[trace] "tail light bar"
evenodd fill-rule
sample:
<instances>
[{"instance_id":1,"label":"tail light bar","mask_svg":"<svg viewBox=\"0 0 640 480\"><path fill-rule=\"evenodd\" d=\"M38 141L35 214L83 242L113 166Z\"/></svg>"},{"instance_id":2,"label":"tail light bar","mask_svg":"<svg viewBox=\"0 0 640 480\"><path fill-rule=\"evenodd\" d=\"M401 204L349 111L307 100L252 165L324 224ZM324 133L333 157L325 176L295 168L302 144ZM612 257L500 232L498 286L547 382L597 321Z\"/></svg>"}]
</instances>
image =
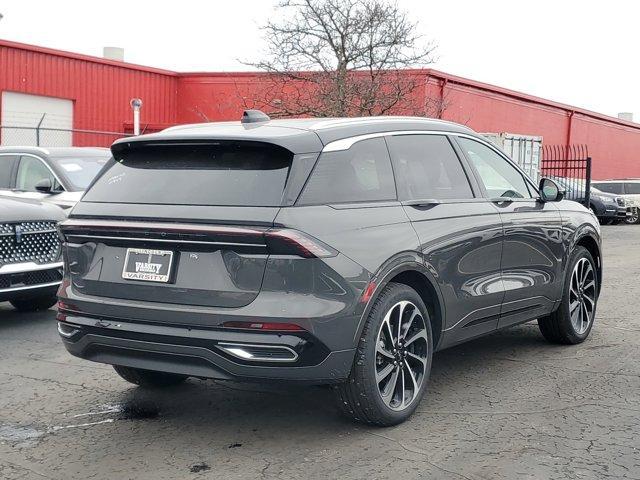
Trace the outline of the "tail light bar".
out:
<instances>
[{"instance_id":1,"label":"tail light bar","mask_svg":"<svg viewBox=\"0 0 640 480\"><path fill-rule=\"evenodd\" d=\"M322 258L337 256L337 251L316 239L312 237L295 230L289 229L272 229L265 232L265 237L269 252L275 254L294 254L306 258Z\"/></svg>"},{"instance_id":2,"label":"tail light bar","mask_svg":"<svg viewBox=\"0 0 640 480\"><path fill-rule=\"evenodd\" d=\"M293 229L256 227L223 226L171 223L155 223L136 221L94 220L68 219L58 224L58 233L61 240L73 242L106 241L154 242L202 245L225 248L238 248L249 247L266 249L268 253L276 255L294 255L306 258L324 258L336 256L338 252L312 236Z\"/></svg>"}]
</instances>

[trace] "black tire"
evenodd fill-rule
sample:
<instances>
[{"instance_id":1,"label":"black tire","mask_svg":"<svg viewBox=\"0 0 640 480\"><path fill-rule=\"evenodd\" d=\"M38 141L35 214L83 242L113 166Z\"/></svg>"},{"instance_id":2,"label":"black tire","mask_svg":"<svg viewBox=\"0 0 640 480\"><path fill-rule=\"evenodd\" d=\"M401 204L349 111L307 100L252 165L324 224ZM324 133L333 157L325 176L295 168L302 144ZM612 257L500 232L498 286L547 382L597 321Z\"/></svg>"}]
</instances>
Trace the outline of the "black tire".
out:
<instances>
[{"instance_id":1,"label":"black tire","mask_svg":"<svg viewBox=\"0 0 640 480\"><path fill-rule=\"evenodd\" d=\"M579 246L574 249L571 255L568 264L561 303L557 310L548 316L537 320L541 333L548 342L560 344L575 344L582 343L589 335L594 323L595 319L599 287L596 265L592 256L586 248ZM571 282L573 273L576 266L582 259L586 259L593 271L593 279L594 283L593 290L594 300L591 318L585 331L581 332L576 329L570 315Z\"/></svg>"},{"instance_id":2,"label":"black tire","mask_svg":"<svg viewBox=\"0 0 640 480\"><path fill-rule=\"evenodd\" d=\"M625 223L630 224L636 224L640 223L640 215L637 208L634 207L632 211L632 215L625 218Z\"/></svg>"},{"instance_id":3,"label":"black tire","mask_svg":"<svg viewBox=\"0 0 640 480\"><path fill-rule=\"evenodd\" d=\"M116 365L112 365L117 374L129 383L144 387L153 387L157 388L174 386L183 383L189 377L182 375L134 368Z\"/></svg>"},{"instance_id":4,"label":"black tire","mask_svg":"<svg viewBox=\"0 0 640 480\"><path fill-rule=\"evenodd\" d=\"M24 299L18 299L10 300L10 302L15 309L21 312L32 312L46 310L50 308L55 305L57 301L57 297L54 295L48 295L41 297L36 297Z\"/></svg>"},{"instance_id":5,"label":"black tire","mask_svg":"<svg viewBox=\"0 0 640 480\"><path fill-rule=\"evenodd\" d=\"M433 338L430 320L427 308L421 298L415 290L403 284L390 283L378 296L367 318L357 349L353 367L346 382L334 387L339 408L344 415L353 420L377 426L390 426L403 422L415 411L426 389L430 374L433 348ZM388 359L381 357L378 351L379 341L386 315L397 307L399 302L411 302L405 311L413 313L418 310L417 320L410 320L404 324L407 328L402 336L398 350L401 359L399 363L402 367L393 367ZM376 379L380 358L389 363L382 370L389 367L394 368L387 381L384 389L391 393L387 397L392 401L396 396L397 382L389 389L391 383L409 368L410 364L421 369L421 374L414 376L415 371L405 373L409 380L420 379L419 388L412 388L411 397L407 406L403 408L406 396L404 388L402 388L400 409L395 409L383 401L380 384ZM403 307L399 307L399 322L406 320ZM422 360L416 363L417 355L409 362L412 353L407 354L408 349L418 354ZM410 346L410 337L421 337ZM414 335L423 331L426 335ZM390 332L395 326L384 332Z\"/></svg>"},{"instance_id":6,"label":"black tire","mask_svg":"<svg viewBox=\"0 0 640 480\"><path fill-rule=\"evenodd\" d=\"M600 218L599 220L601 225L609 225L613 224L614 220L615 219L607 218Z\"/></svg>"}]
</instances>

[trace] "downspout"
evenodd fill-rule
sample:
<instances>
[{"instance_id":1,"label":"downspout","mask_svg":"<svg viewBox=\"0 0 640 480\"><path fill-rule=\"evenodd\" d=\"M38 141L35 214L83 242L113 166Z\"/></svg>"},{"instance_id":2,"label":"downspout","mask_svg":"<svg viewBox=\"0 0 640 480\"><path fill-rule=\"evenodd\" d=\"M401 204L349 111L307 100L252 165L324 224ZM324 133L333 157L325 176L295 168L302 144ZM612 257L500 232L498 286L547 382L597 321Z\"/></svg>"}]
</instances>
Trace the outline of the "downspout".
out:
<instances>
[{"instance_id":1,"label":"downspout","mask_svg":"<svg viewBox=\"0 0 640 480\"><path fill-rule=\"evenodd\" d=\"M566 137L565 156L564 154L565 160L565 166L563 176L566 177L568 176L569 156L570 156L569 152L571 151L571 144L572 128L573 118L575 113L572 109L569 113L567 129Z\"/></svg>"},{"instance_id":2,"label":"downspout","mask_svg":"<svg viewBox=\"0 0 640 480\"><path fill-rule=\"evenodd\" d=\"M571 146L572 128L573 118L575 113L576 112L572 110L569 114L568 125L567 129L566 142L566 156L565 154L567 161L569 158L569 153Z\"/></svg>"},{"instance_id":3,"label":"downspout","mask_svg":"<svg viewBox=\"0 0 640 480\"><path fill-rule=\"evenodd\" d=\"M445 105L445 89L448 83L448 78L446 78L442 81L440 91L440 104L438 110L438 117L439 119L443 119L444 114L446 106Z\"/></svg>"}]
</instances>

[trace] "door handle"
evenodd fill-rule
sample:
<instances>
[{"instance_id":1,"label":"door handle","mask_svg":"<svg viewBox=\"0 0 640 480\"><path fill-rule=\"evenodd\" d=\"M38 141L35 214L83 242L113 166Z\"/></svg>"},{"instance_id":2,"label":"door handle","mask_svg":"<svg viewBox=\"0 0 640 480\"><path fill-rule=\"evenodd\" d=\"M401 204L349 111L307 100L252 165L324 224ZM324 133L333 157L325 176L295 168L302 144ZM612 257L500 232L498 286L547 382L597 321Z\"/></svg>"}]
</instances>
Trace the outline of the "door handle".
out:
<instances>
[{"instance_id":1,"label":"door handle","mask_svg":"<svg viewBox=\"0 0 640 480\"><path fill-rule=\"evenodd\" d=\"M497 198L493 198L489 200L493 203L511 203L513 202L513 198L507 197L499 197Z\"/></svg>"},{"instance_id":2,"label":"door handle","mask_svg":"<svg viewBox=\"0 0 640 480\"><path fill-rule=\"evenodd\" d=\"M424 207L437 205L441 203L441 201L436 199L416 199L414 200L404 201L400 203L405 206L420 207Z\"/></svg>"}]
</instances>

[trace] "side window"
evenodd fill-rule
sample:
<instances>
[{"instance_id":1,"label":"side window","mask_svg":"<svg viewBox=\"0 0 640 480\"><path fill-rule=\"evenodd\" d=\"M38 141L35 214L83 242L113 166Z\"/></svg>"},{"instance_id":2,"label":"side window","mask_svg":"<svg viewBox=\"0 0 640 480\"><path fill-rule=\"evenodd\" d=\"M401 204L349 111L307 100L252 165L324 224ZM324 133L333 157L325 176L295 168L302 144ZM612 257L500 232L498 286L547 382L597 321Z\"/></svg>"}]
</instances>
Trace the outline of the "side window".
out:
<instances>
[{"instance_id":1,"label":"side window","mask_svg":"<svg viewBox=\"0 0 640 480\"><path fill-rule=\"evenodd\" d=\"M640 194L640 183L630 182L629 183L625 183L625 190L627 194Z\"/></svg>"},{"instance_id":2,"label":"side window","mask_svg":"<svg viewBox=\"0 0 640 480\"><path fill-rule=\"evenodd\" d=\"M375 138L354 143L349 150L322 153L297 203L305 205L391 200L396 198L396 194L393 173L385 142L383 138Z\"/></svg>"},{"instance_id":3,"label":"side window","mask_svg":"<svg viewBox=\"0 0 640 480\"><path fill-rule=\"evenodd\" d=\"M473 198L473 194L467 177L459 160L448 139L441 135L417 135L405 135L389 136L387 140L397 179L400 200L439 199L464 199Z\"/></svg>"},{"instance_id":4,"label":"side window","mask_svg":"<svg viewBox=\"0 0 640 480\"><path fill-rule=\"evenodd\" d=\"M505 159L490 148L480 142L462 137L458 137L458 142L469 158L474 165L480 176L489 196L493 198L505 197L512 198L531 198L531 194L521 173Z\"/></svg>"},{"instance_id":5,"label":"side window","mask_svg":"<svg viewBox=\"0 0 640 480\"><path fill-rule=\"evenodd\" d=\"M17 174L16 187L18 190L29 191L36 191L35 187L37 183L46 178L48 178L51 182L53 189L60 188L59 184L47 166L40 159L29 156L23 156L20 160Z\"/></svg>"},{"instance_id":6,"label":"side window","mask_svg":"<svg viewBox=\"0 0 640 480\"><path fill-rule=\"evenodd\" d=\"M623 194L623 183L606 183L592 182L592 186L603 192L611 193L616 194Z\"/></svg>"},{"instance_id":7,"label":"side window","mask_svg":"<svg viewBox=\"0 0 640 480\"><path fill-rule=\"evenodd\" d=\"M14 168L16 163L18 159L18 156L8 155L0 155L0 188L5 189L13 188L13 178Z\"/></svg>"}]
</instances>

